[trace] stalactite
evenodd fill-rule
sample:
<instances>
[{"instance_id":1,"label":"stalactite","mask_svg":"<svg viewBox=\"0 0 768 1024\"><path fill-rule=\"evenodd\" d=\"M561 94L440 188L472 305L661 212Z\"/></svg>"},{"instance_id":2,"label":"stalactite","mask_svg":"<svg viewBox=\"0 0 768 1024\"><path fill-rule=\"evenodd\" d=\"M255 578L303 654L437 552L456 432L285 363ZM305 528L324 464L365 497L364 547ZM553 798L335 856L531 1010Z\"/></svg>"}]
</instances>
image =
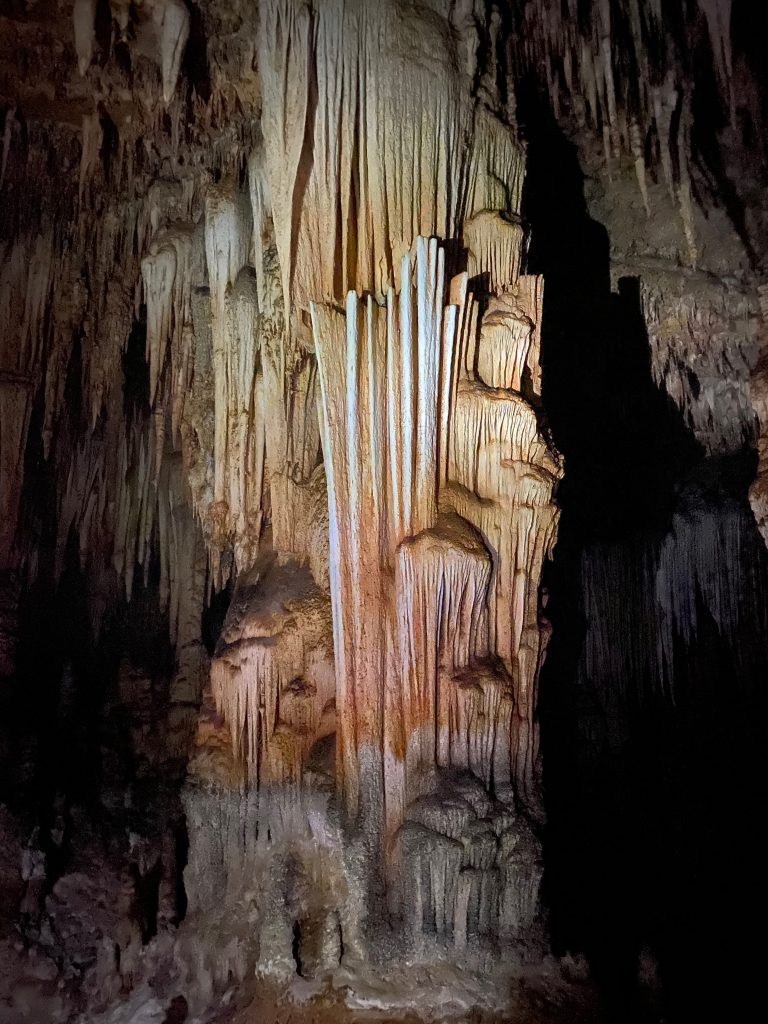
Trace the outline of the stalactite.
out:
<instances>
[{"instance_id":1,"label":"stalactite","mask_svg":"<svg viewBox=\"0 0 768 1024\"><path fill-rule=\"evenodd\" d=\"M760 342L759 315L754 297L734 280L722 281L705 274L666 274L662 277L650 271L642 279L641 296L643 315L647 328L653 378L680 409L687 425L709 454L736 451L754 438L754 413L755 397L750 388L750 375L758 360Z\"/></svg>"},{"instance_id":2,"label":"stalactite","mask_svg":"<svg viewBox=\"0 0 768 1024\"><path fill-rule=\"evenodd\" d=\"M16 107L13 105L7 109L4 120L2 159L0 162L0 187L1 189L5 178L7 163L11 145L13 128L16 116Z\"/></svg>"},{"instance_id":3,"label":"stalactite","mask_svg":"<svg viewBox=\"0 0 768 1024\"><path fill-rule=\"evenodd\" d=\"M745 509L731 500L719 508L700 508L695 501L683 506L675 515L670 529L662 541L634 545L629 551L614 544L595 545L584 551L581 572L584 612L588 625L582 671L586 681L598 688L610 716L620 715L630 695L665 696L674 701L681 697L673 688L679 651L691 648L704 625L712 623L722 637L735 637L745 622L763 614L765 596L751 566L755 553L750 543L750 524ZM625 608L634 608L634 621L627 630ZM612 596L617 590L627 596L624 604L618 605Z\"/></svg>"},{"instance_id":4,"label":"stalactite","mask_svg":"<svg viewBox=\"0 0 768 1024\"><path fill-rule=\"evenodd\" d=\"M8 567L15 534L19 504L23 483L24 455L31 412L43 355L48 304L57 269L52 231L46 230L38 234L20 238L5 247L0 264L0 297L3 301L0 328L0 486L3 528L0 544L0 565Z\"/></svg>"},{"instance_id":5,"label":"stalactite","mask_svg":"<svg viewBox=\"0 0 768 1024\"><path fill-rule=\"evenodd\" d=\"M697 53L698 25L704 20L710 35L713 72L733 124L736 106L731 33L732 0L698 0L676 34L663 19L660 0L591 0L577 12L556 0L535 0L517 5L520 21L513 52L520 68L530 69L548 89L556 118L584 110L602 148L607 180L615 180L624 153L633 160L639 190L646 210L650 211L651 195L645 163L645 140L649 126L654 125L659 144L659 156L665 181L680 210L691 264L695 266L698 255L690 178L694 158L686 112L678 126L677 97L683 94L687 83L686 51Z\"/></svg>"},{"instance_id":6,"label":"stalactite","mask_svg":"<svg viewBox=\"0 0 768 1024\"><path fill-rule=\"evenodd\" d=\"M213 341L214 414L214 503L210 512L214 544L221 546L225 544L230 532L230 512L226 492L228 456L228 353L232 345L228 331L227 306L227 290L234 285L241 270L247 262L250 250L252 229L250 207L230 182L210 188L206 200L205 237L207 267L210 286ZM253 342L249 340L246 345L252 346Z\"/></svg>"},{"instance_id":7,"label":"stalactite","mask_svg":"<svg viewBox=\"0 0 768 1024\"><path fill-rule=\"evenodd\" d=\"M142 271L147 307L147 359L150 370L150 400L153 405L157 396L160 374L164 365L167 346L171 337L173 309L173 292L177 269L175 252L172 246L167 245L142 260Z\"/></svg>"},{"instance_id":8,"label":"stalactite","mask_svg":"<svg viewBox=\"0 0 768 1024\"><path fill-rule=\"evenodd\" d=\"M308 98L310 11L308 4L286 0L275 0L260 6L259 59L263 93L262 129L264 137L270 143L266 151L277 245L282 273L282 288L286 303L290 300L295 259L294 238L295 223L294 206L294 193L305 132Z\"/></svg>"},{"instance_id":9,"label":"stalactite","mask_svg":"<svg viewBox=\"0 0 768 1024\"><path fill-rule=\"evenodd\" d=\"M670 71L663 85L652 87L652 100L657 134L659 141L661 165L665 181L672 197L674 200L674 184L673 163L671 153L672 129L672 121L678 98L678 93L674 83L674 77Z\"/></svg>"},{"instance_id":10,"label":"stalactite","mask_svg":"<svg viewBox=\"0 0 768 1024\"><path fill-rule=\"evenodd\" d=\"M251 574L242 574L234 600L235 613L230 615L212 666L211 683L217 707L229 723L235 753L246 760L255 783L261 787L285 782L295 786L301 779L305 760L314 745L335 729L335 681L330 640L330 600L318 590L307 570L290 563L278 567L274 555L265 555Z\"/></svg>"},{"instance_id":11,"label":"stalactite","mask_svg":"<svg viewBox=\"0 0 768 1024\"><path fill-rule=\"evenodd\" d=\"M131 12L130 10L131 4L131 0L110 0L110 9L113 17L121 31L121 33L125 33L129 25Z\"/></svg>"},{"instance_id":12,"label":"stalactite","mask_svg":"<svg viewBox=\"0 0 768 1024\"><path fill-rule=\"evenodd\" d=\"M167 107L173 97L189 32L190 16L183 0L161 0L154 6L153 15L158 24L160 37L160 59L162 79L163 100Z\"/></svg>"},{"instance_id":13,"label":"stalactite","mask_svg":"<svg viewBox=\"0 0 768 1024\"><path fill-rule=\"evenodd\" d=\"M733 81L733 67L731 33L732 4L734 0L698 0L706 18L712 47L713 56L721 88L727 99L732 124L735 122L735 99Z\"/></svg>"},{"instance_id":14,"label":"stalactite","mask_svg":"<svg viewBox=\"0 0 768 1024\"><path fill-rule=\"evenodd\" d=\"M75 46L78 62L78 69L81 76L85 76L93 57L93 50L95 38L96 0L74 0L73 11L73 21Z\"/></svg>"},{"instance_id":15,"label":"stalactite","mask_svg":"<svg viewBox=\"0 0 768 1024\"><path fill-rule=\"evenodd\" d=\"M645 162L643 140L639 124L633 119L630 124L630 144L635 163L635 170L640 190L647 215L651 217L651 209L647 182Z\"/></svg>"},{"instance_id":16,"label":"stalactite","mask_svg":"<svg viewBox=\"0 0 768 1024\"><path fill-rule=\"evenodd\" d=\"M0 370L0 513L3 525L0 543L0 566L5 567L9 564L11 549L14 538L22 486L23 459L31 410L31 381L23 376Z\"/></svg>"},{"instance_id":17,"label":"stalactite","mask_svg":"<svg viewBox=\"0 0 768 1024\"><path fill-rule=\"evenodd\" d=\"M487 290L496 295L515 283L520 275L524 234L520 224L495 212L485 211L464 222L463 235L469 251L468 270L471 278L480 277L487 278Z\"/></svg>"},{"instance_id":18,"label":"stalactite","mask_svg":"<svg viewBox=\"0 0 768 1024\"><path fill-rule=\"evenodd\" d=\"M755 479L750 486L749 501L759 530L764 540L768 545L768 503L766 499L766 474L768 470L768 447L766 443L766 426L768 422L768 366L765 353L768 336L768 286L762 281L758 288L758 295L760 308L762 351L753 368L750 381L751 403L756 415L758 423L757 449L758 461Z\"/></svg>"}]
</instances>

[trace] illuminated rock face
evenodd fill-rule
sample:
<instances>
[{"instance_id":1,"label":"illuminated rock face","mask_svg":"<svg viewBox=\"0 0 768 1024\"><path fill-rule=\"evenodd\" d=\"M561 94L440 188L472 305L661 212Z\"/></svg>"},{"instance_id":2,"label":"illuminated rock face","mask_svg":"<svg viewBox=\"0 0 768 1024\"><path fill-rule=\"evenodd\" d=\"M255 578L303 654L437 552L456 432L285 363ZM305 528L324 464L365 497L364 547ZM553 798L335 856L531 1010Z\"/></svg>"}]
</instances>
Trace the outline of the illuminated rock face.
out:
<instances>
[{"instance_id":1,"label":"illuminated rock face","mask_svg":"<svg viewBox=\"0 0 768 1024\"><path fill-rule=\"evenodd\" d=\"M419 943L427 935L460 952L472 938L526 937L538 913L539 843L530 825L541 815L535 690L550 631L538 597L542 568L555 542L558 515L553 496L562 464L538 427L543 279L523 275L524 239L518 216L525 157L511 126L473 95L448 23L435 12L406 12L376 3L307 5L279 0L263 4L260 38L263 145L249 159L250 211L232 186L208 192L205 227L215 377L214 504L221 528L209 538L242 537L240 494L266 510L272 530L234 549L240 577L211 669L212 696L231 736L235 761L223 768L218 754L223 733L205 713L186 801L192 826L190 884L222 871L201 806L218 798L217 816L245 822L246 838L232 838L232 864L242 865L251 844L280 829L273 856L306 864L308 842L338 865L334 894L311 924L304 913L301 934L341 931L341 949L359 945L364 905L370 932L390 914L403 920L402 941ZM262 965L290 963L290 921L259 939L256 955ZM256 440L258 471L235 493L230 482ZM240 426L231 411L232 388L254 399ZM195 909L209 915L222 894L205 882ZM264 883L269 907L292 902L276 879ZM249 257L254 260L254 283L244 286Z\"/></svg>"},{"instance_id":2,"label":"illuminated rock face","mask_svg":"<svg viewBox=\"0 0 768 1024\"><path fill-rule=\"evenodd\" d=\"M553 495L563 467L540 426L542 278L525 273L526 239L519 213L525 168L497 15L487 21L478 3L272 0L245 6L237 27L213 4L207 81L191 96L180 87L191 16L183 0L112 3L116 37L147 83L139 115L121 117L107 79L99 103L88 99L102 62L95 3L78 0L72 11L72 68L82 95L67 155L75 183L47 201L0 252L0 539L0 570L18 564L35 577L35 546L18 526L29 420L40 414L44 457L50 459L57 527L54 574L61 574L71 539L77 539L95 636L114 605L155 584L173 651L171 755L193 753L185 797L191 837L187 883L192 927L251 930L246 957L269 969L294 969L292 926L300 923L306 973L367 952L370 935L395 917L401 950L428 935L460 952L477 939L524 938L539 912L541 802L536 690L549 632L539 595L542 567L555 542L558 514ZM200 638L206 598L229 584L233 597L210 667ZM137 402L122 386L132 326L145 321L145 392ZM16 210L23 208L13 110L8 113L3 149ZM76 414L65 400L74 350L83 352Z\"/></svg>"}]
</instances>

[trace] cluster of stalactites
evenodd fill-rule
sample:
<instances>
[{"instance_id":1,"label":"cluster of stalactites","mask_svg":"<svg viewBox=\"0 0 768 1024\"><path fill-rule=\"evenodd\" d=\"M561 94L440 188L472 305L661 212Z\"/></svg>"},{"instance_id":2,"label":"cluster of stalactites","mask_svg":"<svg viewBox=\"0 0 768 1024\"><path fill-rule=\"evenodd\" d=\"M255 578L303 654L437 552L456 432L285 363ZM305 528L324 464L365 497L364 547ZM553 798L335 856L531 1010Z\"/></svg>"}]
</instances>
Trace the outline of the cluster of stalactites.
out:
<instances>
[{"instance_id":1,"label":"cluster of stalactites","mask_svg":"<svg viewBox=\"0 0 768 1024\"><path fill-rule=\"evenodd\" d=\"M494 114L471 96L471 82L458 70L456 46L471 43L472 19L455 26L436 17L422 24L423 12L368 0L352 5L336 0L311 6L299 0L270 0L262 5L259 62L263 91L262 123L284 293L298 307L307 309L310 302L342 301L348 289L368 290L382 299L418 235L458 238L464 219L485 210L519 210L525 156L519 143Z\"/></svg>"},{"instance_id":2,"label":"cluster of stalactites","mask_svg":"<svg viewBox=\"0 0 768 1024\"><path fill-rule=\"evenodd\" d=\"M11 553L24 478L26 436L35 396L43 393L42 448L56 482L58 530L56 570L60 572L70 532L78 536L81 566L88 576L92 626L97 635L105 609L112 601L114 572L130 598L137 565L147 574L154 551L158 553L161 572L161 606L168 609L171 638L175 641L193 561L190 545L197 529L186 517L187 485L174 460L194 373L195 341L191 326L192 289L203 264L191 225L199 191L190 178L184 183L157 183L144 197L106 206L98 218L82 215L69 223L40 218L38 225L7 243L0 253L0 281L4 318L0 348L0 484L3 505L2 562L25 566L33 576L38 570L36 546L19 533L16 551ZM147 352L152 417L145 417L139 396L127 397L122 386L125 354L133 328L140 315L142 297L147 305ZM76 351L80 352L79 417L74 419L64 391ZM81 169L88 162L86 144Z\"/></svg>"},{"instance_id":3,"label":"cluster of stalactites","mask_svg":"<svg viewBox=\"0 0 768 1024\"><path fill-rule=\"evenodd\" d=\"M54 269L53 238L49 234L23 238L0 251L0 507L3 526L0 536L0 567L4 567L9 559L14 536L23 479L23 455L34 396L35 372L40 360L46 307L51 292Z\"/></svg>"},{"instance_id":4,"label":"cluster of stalactites","mask_svg":"<svg viewBox=\"0 0 768 1024\"><path fill-rule=\"evenodd\" d=\"M323 442L328 480L333 614L337 680L339 768L348 811L383 806L388 836L401 824L408 802L419 795L436 766L470 768L486 782L535 801L535 683L545 643L539 620L538 588L543 561L554 542L557 518L552 496L562 468L538 431L535 413L518 391L533 333L532 308L508 307L505 343L491 345L487 372L498 374L502 388L490 388L476 376L476 352L488 344L464 273L445 283L443 258L435 240L418 239L416 259L403 258L398 293L390 287L385 305L349 292L345 314L328 305L312 306L313 330L322 388ZM530 302L539 289L512 279L504 296ZM479 732L466 748L453 734L466 718ZM491 654L503 660L502 674L478 667ZM490 332L499 330L499 304L487 311Z\"/></svg>"},{"instance_id":5,"label":"cluster of stalactites","mask_svg":"<svg viewBox=\"0 0 768 1024\"><path fill-rule=\"evenodd\" d=\"M519 70L530 68L545 76L555 117L559 117L565 99L580 127L588 126L602 137L606 167L609 176L623 152L634 162L639 188L649 216L651 208L646 166L647 139L652 130L657 137L662 176L681 213L691 264L696 265L698 252L694 228L690 169L693 157L691 144L692 92L686 51L694 51L696 13L705 20L710 37L715 73L732 121L736 118L731 38L732 0L693 0L693 10L683 10L687 39L674 40L662 9L662 0L591 0L589 18L575 0L528 0L519 4L521 22L515 35Z\"/></svg>"},{"instance_id":6,"label":"cluster of stalactites","mask_svg":"<svg viewBox=\"0 0 768 1024\"><path fill-rule=\"evenodd\" d=\"M171 638L177 638L176 583L187 571L177 560L188 523L180 510L191 502L207 538L213 579L219 583L255 559L265 511L266 417L271 414L278 439L272 444L275 468L284 465L289 429L278 429L296 381L280 382L273 402L264 396L264 378L294 372L283 357L282 341L267 345L269 360L260 357L260 335L281 338L282 298L273 273L265 272L270 199L265 194L263 160L255 159L251 179L252 216L247 194L210 189L207 210L203 199L211 179L229 182L246 166L252 129L244 123L225 130L216 124L215 95L207 107L196 97L196 122L209 137L204 159L190 148L186 101L175 88L189 27L189 10L183 0L150 0L137 4L111 0L115 29L137 54L155 56L162 71L164 108L136 87L140 116L114 122L109 92L95 91L93 109L83 115L80 133L59 125L53 142L37 136L33 124L22 134L16 106L6 110L0 154L4 239L0 247L0 564L39 569L34 531L17 531L30 418L38 396L43 395L42 449L56 482L60 570L70 531L77 536L83 565L92 580L92 625L97 633L117 573L129 598L137 565L145 574L159 554L162 606L170 609ZM142 318L142 303L146 304L150 411L122 385L127 344ZM72 6L73 34L80 72L94 82L103 73L95 35L96 3L77 0ZM24 181L46 175L54 143L63 166L73 170L31 211ZM317 463L318 431L313 405L315 373L307 366L306 443L300 454L308 480ZM241 227L240 263L221 300L218 243L228 245ZM65 387L75 365L80 369L79 417L70 417ZM206 266L206 236L210 236L211 267ZM233 224L226 205L236 206ZM208 302L209 273L214 310Z\"/></svg>"},{"instance_id":7,"label":"cluster of stalactites","mask_svg":"<svg viewBox=\"0 0 768 1024\"><path fill-rule=\"evenodd\" d=\"M274 609L269 599L248 601L248 574L240 577L234 601L245 606L246 615L235 640L229 619L211 668L211 690L217 708L228 724L235 758L247 765L247 778L257 788L278 785L299 786L309 753L319 740L335 731L335 692L329 599L315 585L306 569L290 562L284 567L275 567L258 577L262 591L279 590L283 598Z\"/></svg>"},{"instance_id":8,"label":"cluster of stalactites","mask_svg":"<svg viewBox=\"0 0 768 1024\"><path fill-rule=\"evenodd\" d=\"M507 807L494 801L480 781L469 776L453 776L445 789L416 800L408 809L406 822L396 837L393 862L395 881L390 899L415 938L432 931L440 941L463 952L471 935L512 938L531 924L538 907L537 897L542 871L535 839L529 827Z\"/></svg>"},{"instance_id":9,"label":"cluster of stalactites","mask_svg":"<svg viewBox=\"0 0 768 1024\"><path fill-rule=\"evenodd\" d=\"M133 252L133 239L145 229L136 204L129 204L121 219L109 210L86 231L72 227L71 235L44 219L36 230L20 234L0 249L0 293L2 300L0 331L0 486L3 508L3 563L10 557L23 484L24 454L32 406L38 393L43 390L42 448L46 460L52 454L54 437L65 403L65 385L76 340L90 357L82 360L81 392L84 417L93 432L103 410L122 405L122 394L115 384L136 308L137 290L113 288L109 282L116 266L124 267L129 281L138 268ZM26 553L21 550L16 561L25 561Z\"/></svg>"},{"instance_id":10,"label":"cluster of stalactites","mask_svg":"<svg viewBox=\"0 0 768 1024\"><path fill-rule=\"evenodd\" d=\"M466 274L451 282L456 304L444 306L444 258L435 241L418 240L414 288L410 255L402 258L399 295L390 287L384 307L349 292L344 314L335 307L320 304L312 306L312 325L321 382L323 446L328 484L331 580L337 689L339 769L348 810L354 817L361 805L375 812L383 802L382 777L394 792L387 793L387 813L401 816L404 799L401 769L403 733L398 677L392 663L397 624L387 617L387 572L403 539L434 527L437 516L438 479L447 449L448 421L457 333L465 319Z\"/></svg>"},{"instance_id":11,"label":"cluster of stalactites","mask_svg":"<svg viewBox=\"0 0 768 1024\"><path fill-rule=\"evenodd\" d=\"M309 537L297 527L294 506L313 504L308 488L319 457L319 431L315 409L316 369L309 353L285 341L279 267L270 249L271 222L263 161L255 150L250 165L250 191L241 191L231 175L204 190L197 174L175 183L159 181L142 199L126 202L119 212L110 205L99 218L80 217L68 228L47 222L6 244L0 253L0 292L4 298L0 367L0 436L2 440L3 564L10 560L22 487L27 429L36 394L44 387L43 445L45 458L55 455L62 544L71 528L78 534L82 552L100 552L103 566L114 564L130 598L134 565L148 566L168 496L164 491L164 462L183 456L180 500L191 502L208 544L212 581L218 584L254 563L267 510L274 511L284 549L310 558ZM146 357L149 379L149 416L122 393L123 358L143 301L146 308ZM85 417L72 460L54 444L65 407L65 384L78 339L82 356L81 390ZM31 549L12 556L32 566L35 559ZM275 470L271 490L266 476L267 452ZM94 607L94 628L102 617Z\"/></svg>"},{"instance_id":12,"label":"cluster of stalactites","mask_svg":"<svg viewBox=\"0 0 768 1024\"><path fill-rule=\"evenodd\" d=\"M138 35L143 50L152 54L160 69L164 104L168 105L173 97L190 29L190 13L183 0L145 0L134 5L128 0L110 0L111 13L122 39L127 40ZM80 76L85 76L93 60L96 41L97 0L73 0L73 19L74 42Z\"/></svg>"},{"instance_id":13,"label":"cluster of stalactites","mask_svg":"<svg viewBox=\"0 0 768 1024\"><path fill-rule=\"evenodd\" d=\"M755 441L755 412L759 412L760 388L754 376L750 385L750 375L757 362L762 341L762 325L759 305L754 295L731 278L723 281L708 275L666 275L663 281L656 281L650 273L643 276L641 287L642 310L647 327L653 377L680 409L688 426L707 452L714 455L734 452Z\"/></svg>"},{"instance_id":14,"label":"cluster of stalactites","mask_svg":"<svg viewBox=\"0 0 768 1024\"><path fill-rule=\"evenodd\" d=\"M691 660L682 653L696 647L700 637L713 628L722 638L731 638L736 659L736 678L746 675L752 652L738 641L764 620L767 597L756 559L756 536L748 510L731 500L716 508L704 508L698 499L675 513L670 530L661 541L652 541L630 547L608 544L591 546L582 557L581 573L584 614L588 625L581 671L598 692L612 717L626 714L633 695L651 699L662 696L674 702L686 696L674 688L686 677L680 666ZM617 590L625 596L621 606L614 600Z\"/></svg>"},{"instance_id":15,"label":"cluster of stalactites","mask_svg":"<svg viewBox=\"0 0 768 1024\"><path fill-rule=\"evenodd\" d=\"M59 479L59 554L73 531L102 581L111 568L130 593L139 569L146 575L159 554L162 601L180 643L194 629L183 595L200 592L200 524L215 583L247 570L258 558L267 518L279 557L309 562L320 591L332 585L340 780L351 811L366 807L373 821L384 802L391 832L433 767L461 768L490 784L525 790L513 718L530 719L540 650L537 591L542 558L552 543L556 520L551 496L560 467L540 436L528 400L540 393L538 357L542 280L521 275L525 242L518 217L524 162L515 134L485 105L495 99L491 77L474 96L472 17L453 24L424 12L370 2L317 4L310 23L307 5L288 0L262 4L259 67L263 85L263 144L226 162L212 150L210 174L189 173L97 218L86 217L103 169L103 122L95 110L83 122L76 219L69 241L33 234L4 256L1 281L15 335L21 323L23 344L3 352L0 382L3 443L22 451L31 398L46 376L46 437L53 437L74 338L83 331L83 387L88 423ZM315 680L303 603L272 645L258 638L218 659L212 682L236 747L269 780L295 781L331 702L328 664ZM147 317L148 410L132 407L115 384L143 300ZM170 98L184 36L184 4L174 1L143 6L173 37L161 60L171 125L180 124L179 101ZM471 273L493 293L485 313L468 292L468 273L447 280L445 253L427 234L465 240ZM75 13L78 56L86 73L93 56L93 4L78 2ZM132 147L122 140L111 173L130 167ZM12 495L20 492L20 467L3 460ZM90 296L78 292L79 264L86 261ZM327 514L331 572L322 546ZM523 755L529 765L535 757L535 737Z\"/></svg>"},{"instance_id":16,"label":"cluster of stalactites","mask_svg":"<svg viewBox=\"0 0 768 1024\"><path fill-rule=\"evenodd\" d=\"M530 724L542 644L537 599L541 560L551 548L556 524L552 494L561 467L539 435L530 401L540 394L541 279L522 275L524 239L518 215L524 168L523 148L498 115L496 19L492 21L488 65L476 90L477 22L468 5L451 5L432 13L370 2L307 4L291 0L269 0L260 7L259 68L263 91L262 148L248 164L255 258L270 222L274 227L274 254L255 265L260 318L263 292L279 292L283 318L260 321L260 355L267 408L266 458L273 546L284 557L307 558L304 508L318 508L309 490L318 480L314 406L319 397L327 494L337 711L337 773L348 811L374 822L386 816L388 834L402 822L405 808L435 766L469 768L487 783L530 791L536 737L512 724L514 716ZM260 654L250 661L217 668L217 695L240 749L265 693L282 692L287 683ZM236 290L231 228L222 229L222 245L207 248L216 352L217 312ZM432 235L465 241L470 272L447 280L446 258ZM260 763L279 731L269 716L247 758ZM493 294L486 312L467 292L470 274ZM437 743L439 716L464 724L461 739L449 730ZM452 623L459 632L452 658L438 652ZM461 673L485 661L472 686ZM504 566L494 565L490 550L503 552ZM226 495L216 492L217 504L228 516ZM505 668L491 670L494 655Z\"/></svg>"},{"instance_id":17,"label":"cluster of stalactites","mask_svg":"<svg viewBox=\"0 0 768 1024\"><path fill-rule=\"evenodd\" d=\"M242 190L233 176L207 188L201 225L161 221L141 265L147 311L147 356L159 468L167 428L173 443L183 451L194 505L210 552L212 582L217 586L255 563L267 511L271 514L276 549L307 558L307 539L298 528L297 506L308 503L311 477L318 463L319 436L315 409L316 372L313 357L286 331L279 265L275 256L263 155L257 146L248 163L249 189Z\"/></svg>"},{"instance_id":18,"label":"cluster of stalactites","mask_svg":"<svg viewBox=\"0 0 768 1024\"><path fill-rule=\"evenodd\" d=\"M146 588L155 553L159 570L158 596L160 609L168 614L169 638L175 645L182 631L184 642L197 639L195 624L184 617L187 603L203 602L206 562L200 563L199 529L189 506L187 486L179 456L167 453L157 471L154 438L149 424L118 425L105 436L86 435L71 454L59 497L57 512L56 575L61 572L71 531L78 537L80 564L89 581L89 595L92 629L97 636L105 613L113 601L112 572L121 584L127 601L131 599L138 572Z\"/></svg>"}]
</instances>

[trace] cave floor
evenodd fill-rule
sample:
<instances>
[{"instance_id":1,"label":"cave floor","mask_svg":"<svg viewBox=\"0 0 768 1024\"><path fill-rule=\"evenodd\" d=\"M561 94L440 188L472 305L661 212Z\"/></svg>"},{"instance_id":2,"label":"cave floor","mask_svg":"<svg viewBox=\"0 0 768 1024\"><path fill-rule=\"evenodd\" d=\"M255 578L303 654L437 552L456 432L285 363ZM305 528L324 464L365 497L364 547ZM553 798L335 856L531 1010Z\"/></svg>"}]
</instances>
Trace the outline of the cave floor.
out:
<instances>
[{"instance_id":1,"label":"cave floor","mask_svg":"<svg viewBox=\"0 0 768 1024\"><path fill-rule=\"evenodd\" d=\"M230 993L229 1004L200 1019L203 1024L369 1024L424 1024L437 1022L455 1024L561 1024L596 1024L602 1017L599 998L591 985L575 980L568 984L559 977L553 986L552 973L546 972L514 979L504 1000L508 1007L503 1012L461 1005L462 990L447 988L445 977L420 975L406 992L402 979L381 979L375 988L359 983L354 987L306 983L299 979L287 989L256 979L236 993Z\"/></svg>"},{"instance_id":2,"label":"cave floor","mask_svg":"<svg viewBox=\"0 0 768 1024\"><path fill-rule=\"evenodd\" d=\"M91 1009L96 993L62 989L55 978L30 961L22 973L20 964L5 963L9 972L0 988L0 1024L58 1022L62 1024L370 1024L556 1024L599 1024L604 1021L648 1023L660 1019L651 1012L609 1016L581 961L547 959L542 965L521 970L501 983L500 975L482 984L468 972L437 966L415 965L389 970L360 967L353 972L340 969L333 975L313 982L296 976L289 984L254 974L239 983L232 983L222 994L202 999L193 974L184 984L167 962L155 961L154 971L145 973L130 992L115 995L108 1008L95 1014Z\"/></svg>"}]
</instances>

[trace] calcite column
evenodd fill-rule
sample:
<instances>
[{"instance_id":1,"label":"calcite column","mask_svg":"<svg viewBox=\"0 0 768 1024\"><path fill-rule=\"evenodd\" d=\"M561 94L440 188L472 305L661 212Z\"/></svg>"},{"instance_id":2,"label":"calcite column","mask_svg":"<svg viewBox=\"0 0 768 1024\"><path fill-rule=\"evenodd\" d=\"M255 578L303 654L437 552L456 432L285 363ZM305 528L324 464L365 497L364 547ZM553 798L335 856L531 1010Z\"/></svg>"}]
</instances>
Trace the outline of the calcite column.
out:
<instances>
[{"instance_id":1,"label":"calcite column","mask_svg":"<svg viewBox=\"0 0 768 1024\"><path fill-rule=\"evenodd\" d=\"M528 853L538 846L522 822L507 836L516 804L537 805L536 681L546 639L538 614L541 566L554 541L557 519L553 492L562 467L539 428L541 279L524 276L525 238L519 215L525 156L513 129L486 105L498 103L495 60L484 70L482 98L474 93L474 47L466 17L451 25L450 10L387 4L266 0L260 9L259 64L263 101L261 132L248 163L254 251L239 248L243 230L225 223L221 185L210 194L207 226L215 376L229 380L223 352L244 342L222 333L226 310L246 296L242 259L254 263L256 312L244 336L257 339L269 508L265 504L259 548L248 573L241 572L212 668L213 698L226 720L245 784L254 791L256 828L264 817L260 801L283 800L301 818L317 792L316 755L336 724L335 786L350 849L362 833L368 872L399 864L423 863L434 843L446 856L430 875L443 933L454 927L455 894L464 908L455 923L458 934L502 927L494 906L536 907L534 880L518 900L509 852L525 832ZM217 382L214 506L226 501L225 479L233 475L230 415L217 427L225 393ZM430 799L440 806L419 833L413 818ZM446 794L459 779L467 796L458 814ZM538 878L535 853L525 854L527 877Z\"/></svg>"},{"instance_id":2,"label":"calcite column","mask_svg":"<svg viewBox=\"0 0 768 1024\"><path fill-rule=\"evenodd\" d=\"M437 243L418 239L413 287L410 258L403 259L399 298L391 288L384 307L349 293L345 316L329 306L313 306L313 326L322 387L325 459L329 490L331 591L333 602L338 704L339 782L352 816L361 812L376 823L382 808L388 836L401 824L407 803L429 788L435 767L472 766L488 785L513 790L533 807L538 799L533 770L537 752L535 685L544 645L538 614L538 590L543 560L553 545L558 514L551 497L561 471L558 459L539 432L535 412L518 391L535 332L533 322L511 293L488 310L478 335L464 276L455 279L447 291ZM449 696L460 673L473 667L491 688L480 685L489 730L480 745L484 753L457 754L460 713ZM470 344L479 346L479 362L502 387L491 387L468 370ZM479 666L493 654L504 665L501 677ZM461 516L453 520L437 516L440 504ZM530 300L531 284L525 281L519 292L522 303ZM446 291L458 301L443 305Z\"/></svg>"},{"instance_id":3,"label":"calcite column","mask_svg":"<svg viewBox=\"0 0 768 1024\"><path fill-rule=\"evenodd\" d=\"M441 445L445 447L447 419L439 403L450 401L453 356L460 306L444 306L444 254L435 241L418 240L414 289L410 256L403 257L398 294L390 287L385 307L349 292L345 316L330 306L312 306L313 329L322 390L323 439L329 500L330 558L336 661L340 785L351 817L362 813L371 825L385 813L390 828L402 813L405 790L402 764L409 733L405 713L412 696L403 692L403 641L392 579L400 543L435 526ZM434 732L434 703L422 702L423 726Z\"/></svg>"}]
</instances>

